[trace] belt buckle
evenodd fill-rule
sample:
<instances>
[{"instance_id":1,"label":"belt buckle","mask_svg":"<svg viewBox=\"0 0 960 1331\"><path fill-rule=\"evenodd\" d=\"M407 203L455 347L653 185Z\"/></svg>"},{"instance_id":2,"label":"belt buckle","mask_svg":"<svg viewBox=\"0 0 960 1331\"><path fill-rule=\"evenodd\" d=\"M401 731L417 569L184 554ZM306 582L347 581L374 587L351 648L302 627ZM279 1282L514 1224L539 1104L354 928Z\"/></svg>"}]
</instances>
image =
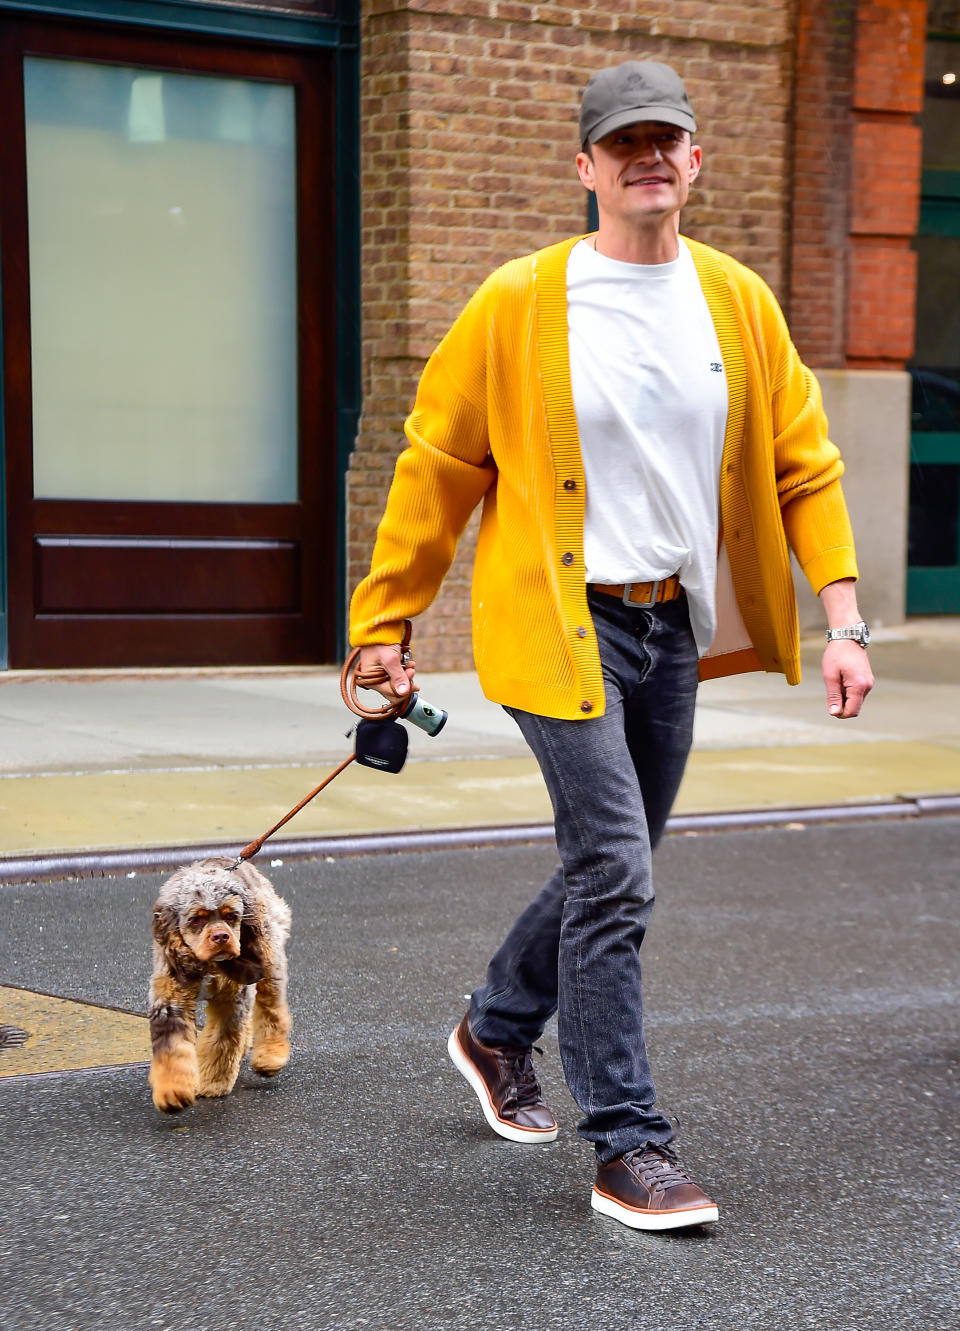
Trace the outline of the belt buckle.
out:
<instances>
[{"instance_id":1,"label":"belt buckle","mask_svg":"<svg viewBox=\"0 0 960 1331\"><path fill-rule=\"evenodd\" d=\"M664 580L654 580L650 585L650 593L647 601L633 601L631 598L631 592L636 584L630 583L624 585L622 600L624 605L647 606L656 604L658 597L660 588Z\"/></svg>"}]
</instances>

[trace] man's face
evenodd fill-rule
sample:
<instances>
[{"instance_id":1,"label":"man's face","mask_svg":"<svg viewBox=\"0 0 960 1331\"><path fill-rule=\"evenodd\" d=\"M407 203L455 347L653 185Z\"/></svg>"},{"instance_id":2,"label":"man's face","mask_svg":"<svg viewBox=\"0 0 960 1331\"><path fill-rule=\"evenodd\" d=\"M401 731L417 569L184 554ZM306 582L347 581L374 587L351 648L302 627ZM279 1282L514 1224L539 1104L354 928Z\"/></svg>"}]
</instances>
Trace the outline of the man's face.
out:
<instances>
[{"instance_id":1,"label":"man's face","mask_svg":"<svg viewBox=\"0 0 960 1331\"><path fill-rule=\"evenodd\" d=\"M592 157L583 151L577 155L577 167L582 183L595 192L599 212L612 220L634 221L651 220L677 215L686 202L691 184L699 173L701 162L701 149L692 143L690 134L682 129L662 122L640 122L614 131L592 145Z\"/></svg>"}]
</instances>

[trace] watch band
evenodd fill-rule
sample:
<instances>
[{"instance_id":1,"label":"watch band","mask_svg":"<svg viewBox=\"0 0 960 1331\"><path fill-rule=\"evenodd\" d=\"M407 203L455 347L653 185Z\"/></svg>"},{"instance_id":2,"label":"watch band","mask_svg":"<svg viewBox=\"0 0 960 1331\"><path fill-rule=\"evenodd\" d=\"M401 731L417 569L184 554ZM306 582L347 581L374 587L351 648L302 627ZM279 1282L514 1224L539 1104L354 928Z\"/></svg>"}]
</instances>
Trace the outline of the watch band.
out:
<instances>
[{"instance_id":1,"label":"watch band","mask_svg":"<svg viewBox=\"0 0 960 1331\"><path fill-rule=\"evenodd\" d=\"M866 650L870 640L870 631L866 621L860 621L853 625L828 629L825 636L828 643L845 639L854 641Z\"/></svg>"}]
</instances>

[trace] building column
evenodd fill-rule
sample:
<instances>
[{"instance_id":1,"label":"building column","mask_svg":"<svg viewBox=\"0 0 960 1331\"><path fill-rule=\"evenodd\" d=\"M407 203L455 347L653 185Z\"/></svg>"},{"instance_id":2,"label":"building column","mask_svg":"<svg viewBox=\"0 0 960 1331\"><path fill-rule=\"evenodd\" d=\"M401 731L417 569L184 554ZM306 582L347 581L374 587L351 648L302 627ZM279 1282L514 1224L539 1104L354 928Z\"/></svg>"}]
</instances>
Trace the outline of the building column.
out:
<instances>
[{"instance_id":1,"label":"building column","mask_svg":"<svg viewBox=\"0 0 960 1331\"><path fill-rule=\"evenodd\" d=\"M788 317L797 347L821 380L831 431L847 462L846 492L854 523L861 573L859 596L862 612L875 623L900 623L905 615L907 515L910 436L910 379L903 366L913 353L916 258L911 242L918 225L921 172L921 131L914 118L922 110L926 0L801 0L798 18L795 108L793 217ZM802 627L819 627L821 615L807 593L800 596Z\"/></svg>"}]
</instances>

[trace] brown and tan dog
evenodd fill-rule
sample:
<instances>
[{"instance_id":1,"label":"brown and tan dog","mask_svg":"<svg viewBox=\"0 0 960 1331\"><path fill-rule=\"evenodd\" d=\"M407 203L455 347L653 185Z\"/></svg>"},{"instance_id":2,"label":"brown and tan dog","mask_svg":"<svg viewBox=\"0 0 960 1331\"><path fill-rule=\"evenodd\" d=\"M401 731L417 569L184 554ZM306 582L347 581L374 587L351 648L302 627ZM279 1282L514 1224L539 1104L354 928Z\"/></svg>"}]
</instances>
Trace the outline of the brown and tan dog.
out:
<instances>
[{"instance_id":1,"label":"brown and tan dog","mask_svg":"<svg viewBox=\"0 0 960 1331\"><path fill-rule=\"evenodd\" d=\"M149 1017L153 1056L149 1079L157 1109L174 1113L194 1103L197 1096L224 1096L233 1090L244 1054L250 1049L252 1070L270 1077L289 1061L291 1024L286 998L287 969L285 945L290 929L290 910L263 875L246 861L235 869L233 860L215 857L179 869L164 883L153 911L154 965L151 983ZM202 996L206 1001L206 1021L198 1037L196 1025L197 1005Z\"/></svg>"}]
</instances>

